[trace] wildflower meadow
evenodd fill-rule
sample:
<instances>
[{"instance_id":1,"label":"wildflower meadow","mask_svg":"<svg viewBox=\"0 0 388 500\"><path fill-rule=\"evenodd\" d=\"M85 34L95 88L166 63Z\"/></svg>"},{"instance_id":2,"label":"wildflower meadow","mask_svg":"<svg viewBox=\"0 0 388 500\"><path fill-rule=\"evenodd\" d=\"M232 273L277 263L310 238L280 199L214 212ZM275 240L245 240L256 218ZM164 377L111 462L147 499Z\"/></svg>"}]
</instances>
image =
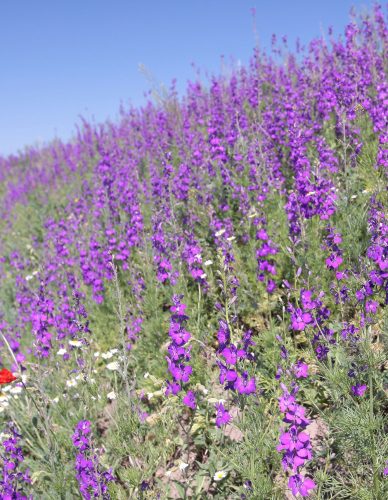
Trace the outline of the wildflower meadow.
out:
<instances>
[{"instance_id":1,"label":"wildflower meadow","mask_svg":"<svg viewBox=\"0 0 388 500\"><path fill-rule=\"evenodd\" d=\"M293 498L379 500L388 499L388 388L387 381L388 311L388 33L386 7L376 4L368 14L353 17L340 37L329 32L304 47L289 48L285 40L273 38L272 51L253 50L250 63L204 81L189 82L184 96L179 96L174 86L141 107L121 108L119 120L96 125L83 120L73 141L59 141L0 159L0 499L289 499Z\"/></svg>"}]
</instances>

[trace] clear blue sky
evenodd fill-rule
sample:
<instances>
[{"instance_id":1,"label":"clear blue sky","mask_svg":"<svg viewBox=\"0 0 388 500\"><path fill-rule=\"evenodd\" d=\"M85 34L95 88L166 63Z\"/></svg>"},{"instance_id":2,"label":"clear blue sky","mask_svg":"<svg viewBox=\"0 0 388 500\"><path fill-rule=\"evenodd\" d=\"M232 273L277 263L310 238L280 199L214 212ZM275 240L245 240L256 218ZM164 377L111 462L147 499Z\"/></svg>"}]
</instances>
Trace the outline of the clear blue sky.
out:
<instances>
[{"instance_id":1,"label":"clear blue sky","mask_svg":"<svg viewBox=\"0 0 388 500\"><path fill-rule=\"evenodd\" d=\"M0 155L14 153L25 145L49 140L56 136L66 140L71 136L80 115L100 121L116 117L120 102L142 105L145 93L151 85L139 68L140 64L144 65L157 81L168 86L173 78L177 78L180 92L184 89L186 81L195 77L192 62L204 72L219 73L221 66L220 56L224 55L226 63L231 60L246 62L250 57L255 41L251 8L256 7L257 33L261 47L269 46L271 34L287 35L291 42L299 36L302 42L307 42L331 25L340 33L348 20L351 6L364 10L372 5L372 0L1 0L0 6Z\"/></svg>"}]
</instances>

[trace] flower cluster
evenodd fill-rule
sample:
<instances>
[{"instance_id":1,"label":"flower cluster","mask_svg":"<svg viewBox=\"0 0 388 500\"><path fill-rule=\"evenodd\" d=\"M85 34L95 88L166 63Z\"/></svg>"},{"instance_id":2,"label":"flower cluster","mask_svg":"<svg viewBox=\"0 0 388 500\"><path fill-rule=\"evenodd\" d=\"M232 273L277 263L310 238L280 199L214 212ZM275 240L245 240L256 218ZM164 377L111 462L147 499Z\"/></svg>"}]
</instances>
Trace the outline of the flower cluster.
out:
<instances>
[{"instance_id":1,"label":"flower cluster","mask_svg":"<svg viewBox=\"0 0 388 500\"><path fill-rule=\"evenodd\" d=\"M169 334L171 342L168 348L168 355L166 358L168 364L168 368L173 378L173 381L167 381L166 395L173 394L177 394L183 388L183 384L189 382L192 371L192 367L188 363L191 357L191 347L185 347L192 335L185 329L185 324L189 317L185 313L186 305L180 302L184 295L173 295L172 300L173 304L170 309L172 313L169 330ZM184 404L194 410L196 406L195 396L193 392L189 391L183 399Z\"/></svg>"},{"instance_id":2,"label":"flower cluster","mask_svg":"<svg viewBox=\"0 0 388 500\"><path fill-rule=\"evenodd\" d=\"M332 329L324 325L325 321L330 317L330 310L322 303L323 291L314 298L314 294L313 290L301 289L300 294L300 303L301 307L296 307L290 303L287 308L291 314L291 328L295 331L304 331L307 327L311 327L314 333L311 341L314 347L318 359L322 360L326 358L329 351L329 346L335 343L334 332Z\"/></svg>"},{"instance_id":3,"label":"flower cluster","mask_svg":"<svg viewBox=\"0 0 388 500\"><path fill-rule=\"evenodd\" d=\"M182 254L183 259L186 261L188 269L192 278L198 283L199 283L205 292L206 292L208 288L208 284L206 278L206 274L204 270L203 271L202 254L201 256L202 251L200 246L195 240L192 235L186 245Z\"/></svg>"},{"instance_id":4,"label":"flower cluster","mask_svg":"<svg viewBox=\"0 0 388 500\"><path fill-rule=\"evenodd\" d=\"M300 494L303 497L308 496L310 490L315 488L315 483L309 478L301 474L301 469L305 467L307 461L312 460L312 448L309 435L306 431L306 427L309 425L310 421L306 416L306 411L304 407L297 403L296 396L299 390L299 388L294 379L305 378L308 376L308 365L299 360L294 364L289 367L289 354L280 337L277 338L280 344L281 357L283 361L283 367L279 366L276 378L286 377L289 381L290 389L281 381L282 396L279 399L279 407L280 411L283 415L283 421L285 425L280 436L280 443L277 447L277 450L282 453L282 465L284 470L288 471L292 474L289 478L288 485L294 495Z\"/></svg>"},{"instance_id":5,"label":"flower cluster","mask_svg":"<svg viewBox=\"0 0 388 500\"><path fill-rule=\"evenodd\" d=\"M266 229L262 228L256 232L256 239L260 241L260 247L256 251L256 256L258 264L258 279L261 281L266 281L266 288L268 293L272 293L276 288L276 284L271 277L277 274L275 262L270 256L276 255L278 252L277 248L268 236Z\"/></svg>"},{"instance_id":6,"label":"flower cluster","mask_svg":"<svg viewBox=\"0 0 388 500\"><path fill-rule=\"evenodd\" d=\"M369 224L369 231L371 235L371 243L367 250L367 255L374 267L369 271L367 280L362 287L356 293L356 297L359 302L366 302L366 312L374 314L377 312L378 303L367 298L371 297L381 289L385 294L385 303L388 304L388 227L386 211L381 203L379 203L372 197L370 205L370 210L368 222Z\"/></svg>"},{"instance_id":7,"label":"flower cluster","mask_svg":"<svg viewBox=\"0 0 388 500\"><path fill-rule=\"evenodd\" d=\"M247 371L239 367L243 365L244 360L253 361L253 356L250 352L250 346L254 345L252 338L252 332L248 331L244 334L242 339L237 344L230 342L229 328L225 321L219 320L220 327L218 333L219 348L218 352L222 361L217 361L220 371L219 379L224 388L236 391L239 393L248 395L256 392L256 383L254 377L250 377Z\"/></svg>"},{"instance_id":8,"label":"flower cluster","mask_svg":"<svg viewBox=\"0 0 388 500\"><path fill-rule=\"evenodd\" d=\"M2 434L2 444L3 450L0 455L2 460L2 467L0 479L0 490L1 498L6 499L27 500L27 498L32 499L32 496L26 496L23 491L23 486L31 484L31 480L28 469L21 471L20 466L24 459L21 447L19 443L21 436L18 432L14 423L10 421Z\"/></svg>"},{"instance_id":9,"label":"flower cluster","mask_svg":"<svg viewBox=\"0 0 388 500\"><path fill-rule=\"evenodd\" d=\"M72 437L73 444L79 451L76 457L75 465L76 475L82 497L87 500L98 497L106 500L110 499L107 484L115 479L110 471L103 471L99 463L97 452L92 446L90 434L91 434L91 422L86 420L80 420L76 426L75 431Z\"/></svg>"}]
</instances>

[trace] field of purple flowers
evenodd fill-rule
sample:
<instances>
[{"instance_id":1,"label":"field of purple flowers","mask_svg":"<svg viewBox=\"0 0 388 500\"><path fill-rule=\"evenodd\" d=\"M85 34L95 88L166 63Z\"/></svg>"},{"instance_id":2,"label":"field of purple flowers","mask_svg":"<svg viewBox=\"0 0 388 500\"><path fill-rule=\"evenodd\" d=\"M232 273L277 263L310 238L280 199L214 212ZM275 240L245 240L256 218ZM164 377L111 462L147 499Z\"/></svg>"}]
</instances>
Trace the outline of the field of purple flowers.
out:
<instances>
[{"instance_id":1,"label":"field of purple flowers","mask_svg":"<svg viewBox=\"0 0 388 500\"><path fill-rule=\"evenodd\" d=\"M351 20L342 36L328 35L290 52L285 41L273 41L271 55L255 50L249 65L207 82L190 82L182 99L172 90L140 109L121 109L120 121L96 126L84 122L75 139L67 144L57 141L41 149L30 148L23 154L0 159L0 369L0 499L129 499L288 499L292 498L382 500L388 498L387 378L388 312L388 83L387 76L388 30L384 8L376 5L369 15Z\"/></svg>"}]
</instances>

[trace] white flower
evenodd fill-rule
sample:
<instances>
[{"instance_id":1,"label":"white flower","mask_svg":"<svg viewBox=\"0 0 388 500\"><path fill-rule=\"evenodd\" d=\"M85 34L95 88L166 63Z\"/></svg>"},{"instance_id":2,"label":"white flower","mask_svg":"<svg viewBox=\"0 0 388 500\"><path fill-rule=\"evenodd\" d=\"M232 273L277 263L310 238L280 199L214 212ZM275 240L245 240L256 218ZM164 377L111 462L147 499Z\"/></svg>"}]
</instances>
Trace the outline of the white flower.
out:
<instances>
[{"instance_id":1,"label":"white flower","mask_svg":"<svg viewBox=\"0 0 388 500\"><path fill-rule=\"evenodd\" d=\"M213 261L212 260L208 260L204 262L204 266L209 266L213 264Z\"/></svg>"},{"instance_id":2,"label":"white flower","mask_svg":"<svg viewBox=\"0 0 388 500\"><path fill-rule=\"evenodd\" d=\"M76 379L69 379L71 380L67 380L66 383L67 387L76 387L78 383Z\"/></svg>"},{"instance_id":3,"label":"white flower","mask_svg":"<svg viewBox=\"0 0 388 500\"><path fill-rule=\"evenodd\" d=\"M186 469L187 468L189 464L182 462L179 465L179 469L182 471Z\"/></svg>"},{"instance_id":4,"label":"white flower","mask_svg":"<svg viewBox=\"0 0 388 500\"><path fill-rule=\"evenodd\" d=\"M95 352L94 354L94 358L95 356L96 358L100 356L100 352Z\"/></svg>"},{"instance_id":5,"label":"white flower","mask_svg":"<svg viewBox=\"0 0 388 500\"><path fill-rule=\"evenodd\" d=\"M215 233L216 238L217 237L222 236L225 232L226 231L224 228Z\"/></svg>"},{"instance_id":6,"label":"white flower","mask_svg":"<svg viewBox=\"0 0 388 500\"><path fill-rule=\"evenodd\" d=\"M118 371L120 367L119 362L118 364L117 360L106 365L106 368L111 371Z\"/></svg>"},{"instance_id":7,"label":"white flower","mask_svg":"<svg viewBox=\"0 0 388 500\"><path fill-rule=\"evenodd\" d=\"M117 397L116 393L113 391L112 391L107 394L107 398L110 400L115 400Z\"/></svg>"},{"instance_id":8,"label":"white flower","mask_svg":"<svg viewBox=\"0 0 388 500\"><path fill-rule=\"evenodd\" d=\"M147 396L148 400L151 400L154 395L153 393L147 393Z\"/></svg>"},{"instance_id":9,"label":"white flower","mask_svg":"<svg viewBox=\"0 0 388 500\"><path fill-rule=\"evenodd\" d=\"M51 401L56 404L59 402L59 397L58 396L56 397Z\"/></svg>"},{"instance_id":10,"label":"white flower","mask_svg":"<svg viewBox=\"0 0 388 500\"><path fill-rule=\"evenodd\" d=\"M26 281L29 281L34 278L33 277L32 275L27 275L25 278Z\"/></svg>"},{"instance_id":11,"label":"white flower","mask_svg":"<svg viewBox=\"0 0 388 500\"><path fill-rule=\"evenodd\" d=\"M20 394L22 391L23 390L21 386L15 386L10 389L10 393L11 393L15 395L16 394Z\"/></svg>"},{"instance_id":12,"label":"white flower","mask_svg":"<svg viewBox=\"0 0 388 500\"><path fill-rule=\"evenodd\" d=\"M103 353L101 355L103 359L109 359L114 355L110 352L112 351L107 351L109 352Z\"/></svg>"},{"instance_id":13,"label":"white flower","mask_svg":"<svg viewBox=\"0 0 388 500\"><path fill-rule=\"evenodd\" d=\"M114 348L115 349L112 349L108 352L111 353L113 355L117 353L118 351L118 349Z\"/></svg>"},{"instance_id":14,"label":"white flower","mask_svg":"<svg viewBox=\"0 0 388 500\"><path fill-rule=\"evenodd\" d=\"M144 378L146 379L150 376L149 372L147 372L144 374Z\"/></svg>"},{"instance_id":15,"label":"white flower","mask_svg":"<svg viewBox=\"0 0 388 500\"><path fill-rule=\"evenodd\" d=\"M82 347L82 345L83 345L81 341L77 340L70 340L69 342L69 346L70 345L74 347Z\"/></svg>"},{"instance_id":16,"label":"white flower","mask_svg":"<svg viewBox=\"0 0 388 500\"><path fill-rule=\"evenodd\" d=\"M62 356L67 353L66 349L62 348L58 350L57 353L58 356Z\"/></svg>"},{"instance_id":17,"label":"white flower","mask_svg":"<svg viewBox=\"0 0 388 500\"><path fill-rule=\"evenodd\" d=\"M214 481L220 481L224 479L227 475L227 472L223 471L217 471L214 475L213 477Z\"/></svg>"}]
</instances>

